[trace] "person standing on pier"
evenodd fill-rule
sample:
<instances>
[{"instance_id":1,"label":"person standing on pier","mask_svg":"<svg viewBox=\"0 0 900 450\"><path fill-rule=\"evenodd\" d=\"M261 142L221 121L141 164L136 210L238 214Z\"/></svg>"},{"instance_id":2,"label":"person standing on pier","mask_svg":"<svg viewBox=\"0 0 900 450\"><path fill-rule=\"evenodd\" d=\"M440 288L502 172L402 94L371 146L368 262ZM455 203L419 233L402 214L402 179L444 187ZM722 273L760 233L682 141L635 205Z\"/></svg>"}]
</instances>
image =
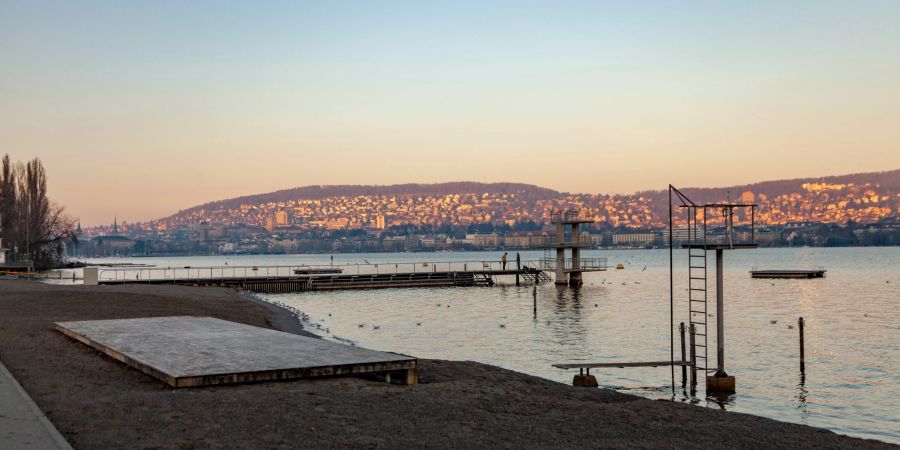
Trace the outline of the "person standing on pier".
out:
<instances>
[{"instance_id":1,"label":"person standing on pier","mask_svg":"<svg viewBox=\"0 0 900 450\"><path fill-rule=\"evenodd\" d=\"M516 269L519 270L521 270L521 259L520 254L521 253L517 252L516 257L516 261L517 265Z\"/></svg>"},{"instance_id":2,"label":"person standing on pier","mask_svg":"<svg viewBox=\"0 0 900 450\"><path fill-rule=\"evenodd\" d=\"M507 263L507 259L508 253L506 252L505 251L501 258L502 270L506 270Z\"/></svg>"}]
</instances>

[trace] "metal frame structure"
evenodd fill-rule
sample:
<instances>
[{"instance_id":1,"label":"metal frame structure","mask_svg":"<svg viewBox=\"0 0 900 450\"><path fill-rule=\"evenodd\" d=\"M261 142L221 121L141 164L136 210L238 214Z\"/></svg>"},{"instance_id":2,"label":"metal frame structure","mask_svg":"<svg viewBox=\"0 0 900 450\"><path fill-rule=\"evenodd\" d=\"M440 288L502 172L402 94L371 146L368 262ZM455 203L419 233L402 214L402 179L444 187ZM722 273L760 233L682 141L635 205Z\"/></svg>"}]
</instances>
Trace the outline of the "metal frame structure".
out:
<instances>
[{"instance_id":1,"label":"metal frame structure","mask_svg":"<svg viewBox=\"0 0 900 450\"><path fill-rule=\"evenodd\" d=\"M720 378L729 377L725 371L724 342L724 250L756 248L755 235L755 214L756 204L730 203L696 203L675 187L669 184L669 234L668 238L670 275L670 360L675 361L674 279L675 217L674 205L685 212L686 239L682 239L681 248L688 250L688 320L690 331L690 361L694 363L692 367L691 380L692 392L696 383L696 370L700 367L707 375L714 371L713 377ZM716 251L716 345L717 355L716 368L709 367L708 356L708 264L707 251ZM743 233L736 233L735 216L749 222L749 238ZM673 390L675 386L674 364L671 373ZM721 219L721 228L716 226Z\"/></svg>"}]
</instances>

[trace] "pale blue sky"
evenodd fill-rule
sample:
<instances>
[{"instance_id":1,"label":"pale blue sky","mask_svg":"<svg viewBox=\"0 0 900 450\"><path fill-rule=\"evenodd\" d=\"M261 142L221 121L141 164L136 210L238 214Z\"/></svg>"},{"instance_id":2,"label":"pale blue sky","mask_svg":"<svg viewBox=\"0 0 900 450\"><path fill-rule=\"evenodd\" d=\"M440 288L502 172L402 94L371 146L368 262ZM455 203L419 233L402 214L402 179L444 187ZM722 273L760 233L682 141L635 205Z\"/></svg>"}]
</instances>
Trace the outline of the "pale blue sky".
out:
<instances>
[{"instance_id":1,"label":"pale blue sky","mask_svg":"<svg viewBox=\"0 0 900 450\"><path fill-rule=\"evenodd\" d=\"M309 184L432 182L459 180L528 182L566 191L625 192L676 185L707 186L900 168L900 1L608 2L252 2L0 1L0 150L20 160L40 155L50 172L52 196L89 224L109 221L114 214L132 221L157 217L209 200Z\"/></svg>"}]
</instances>

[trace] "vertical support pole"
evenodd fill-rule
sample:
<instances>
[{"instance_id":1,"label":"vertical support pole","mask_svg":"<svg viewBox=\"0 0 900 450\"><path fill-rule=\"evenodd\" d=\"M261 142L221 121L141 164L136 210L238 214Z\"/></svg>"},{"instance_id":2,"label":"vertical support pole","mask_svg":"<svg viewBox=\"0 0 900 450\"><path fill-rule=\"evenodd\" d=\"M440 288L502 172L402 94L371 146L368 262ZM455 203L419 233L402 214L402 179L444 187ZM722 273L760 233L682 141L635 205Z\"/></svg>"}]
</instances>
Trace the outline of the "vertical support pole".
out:
<instances>
[{"instance_id":1,"label":"vertical support pole","mask_svg":"<svg viewBox=\"0 0 900 450\"><path fill-rule=\"evenodd\" d=\"M533 288L533 314L535 319L536 319L537 311L536 300L537 302L537 297L536 284Z\"/></svg>"},{"instance_id":2,"label":"vertical support pole","mask_svg":"<svg viewBox=\"0 0 900 450\"><path fill-rule=\"evenodd\" d=\"M681 351L681 361L686 361L686 347L685 336L686 328L684 322L681 322L679 326L680 337ZM687 370L686 366L682 365L681 367L682 387L685 387L686 383L687 375Z\"/></svg>"},{"instance_id":3,"label":"vertical support pole","mask_svg":"<svg viewBox=\"0 0 900 450\"><path fill-rule=\"evenodd\" d=\"M557 238L556 259L556 272L555 285L567 285L568 283L567 273L565 271L565 249L564 245L565 235L565 227L562 214L561 213L559 223L557 223Z\"/></svg>"},{"instance_id":4,"label":"vertical support pole","mask_svg":"<svg viewBox=\"0 0 900 450\"><path fill-rule=\"evenodd\" d=\"M724 332L724 297L723 293L724 283L724 249L716 249L716 278L717 288L716 292L717 324L717 367L716 376L727 376L725 369L725 360L724 343L725 339Z\"/></svg>"},{"instance_id":5,"label":"vertical support pole","mask_svg":"<svg viewBox=\"0 0 900 450\"><path fill-rule=\"evenodd\" d=\"M801 316L798 321L799 334L800 352L800 367L801 373L805 373L805 359L804 336L804 320Z\"/></svg>"},{"instance_id":6,"label":"vertical support pole","mask_svg":"<svg viewBox=\"0 0 900 450\"><path fill-rule=\"evenodd\" d=\"M670 361L674 359L674 283L673 260L673 230L672 191L673 187L670 183L668 191L669 234L668 244L669 248L670 296ZM675 389L674 384L675 384L674 365L670 369L671 379L673 394ZM692 334L691 354L693 355L693 336Z\"/></svg>"},{"instance_id":7,"label":"vertical support pole","mask_svg":"<svg viewBox=\"0 0 900 450\"><path fill-rule=\"evenodd\" d=\"M692 393L697 383L696 351L696 327L692 322L689 326L690 359L691 365L691 375L690 380Z\"/></svg>"}]
</instances>

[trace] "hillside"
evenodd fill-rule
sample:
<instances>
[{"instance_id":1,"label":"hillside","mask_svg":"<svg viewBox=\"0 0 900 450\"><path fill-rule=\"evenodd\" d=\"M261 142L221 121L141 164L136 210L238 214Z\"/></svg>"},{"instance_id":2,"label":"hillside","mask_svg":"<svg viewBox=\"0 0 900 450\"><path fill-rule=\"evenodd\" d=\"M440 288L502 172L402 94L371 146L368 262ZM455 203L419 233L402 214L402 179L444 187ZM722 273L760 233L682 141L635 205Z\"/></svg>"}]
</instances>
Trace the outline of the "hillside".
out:
<instances>
[{"instance_id":1,"label":"hillside","mask_svg":"<svg viewBox=\"0 0 900 450\"><path fill-rule=\"evenodd\" d=\"M187 225L201 221L224 225L246 224L271 226L277 215L281 216L279 226L293 225L310 228L347 229L373 227L381 217L386 225L423 225L536 222L543 222L553 209L578 208L602 224L635 228L660 227L666 220L668 207L666 190L646 191L625 195L564 193L528 184L501 183L452 182L432 184L308 186L212 202L181 211L157 222L170 226ZM900 208L900 170L893 171L771 181L716 188L680 188L697 203L729 200L759 203L757 217L760 223L817 222L873 222L897 215Z\"/></svg>"}]
</instances>

